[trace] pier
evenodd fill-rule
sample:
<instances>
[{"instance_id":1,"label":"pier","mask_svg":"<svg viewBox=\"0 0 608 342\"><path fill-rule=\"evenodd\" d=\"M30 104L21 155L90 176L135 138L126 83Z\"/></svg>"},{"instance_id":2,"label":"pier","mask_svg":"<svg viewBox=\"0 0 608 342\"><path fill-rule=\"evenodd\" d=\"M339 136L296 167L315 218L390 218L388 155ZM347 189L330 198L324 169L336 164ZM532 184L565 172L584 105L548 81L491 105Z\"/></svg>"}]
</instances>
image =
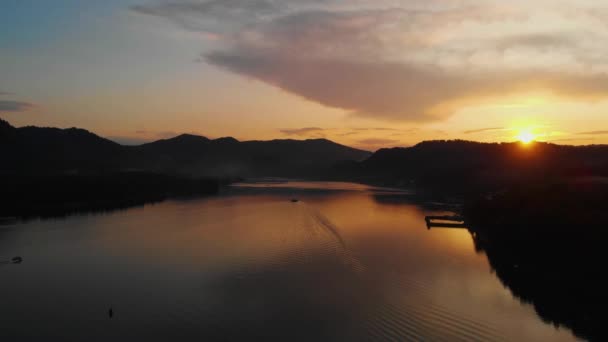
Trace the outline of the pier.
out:
<instances>
[{"instance_id":1,"label":"pier","mask_svg":"<svg viewBox=\"0 0 608 342\"><path fill-rule=\"evenodd\" d=\"M456 228L467 229L468 227L465 222L464 217L455 215L451 216L426 216L425 218L427 229L436 228Z\"/></svg>"}]
</instances>

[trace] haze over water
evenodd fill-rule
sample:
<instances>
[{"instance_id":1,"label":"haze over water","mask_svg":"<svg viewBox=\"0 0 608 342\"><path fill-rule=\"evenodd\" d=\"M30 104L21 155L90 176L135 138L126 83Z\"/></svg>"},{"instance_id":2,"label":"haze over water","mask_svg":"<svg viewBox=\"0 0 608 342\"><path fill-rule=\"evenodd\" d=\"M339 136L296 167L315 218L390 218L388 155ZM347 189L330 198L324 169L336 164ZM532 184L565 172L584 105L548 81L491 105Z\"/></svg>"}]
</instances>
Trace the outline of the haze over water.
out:
<instances>
[{"instance_id":1,"label":"haze over water","mask_svg":"<svg viewBox=\"0 0 608 342\"><path fill-rule=\"evenodd\" d=\"M44 337L59 340L111 340L127 337L142 340L157 340L197 338L239 340L252 340L256 338L291 340L485 340L576 341L571 332L543 322L530 306L513 297L492 272L485 255L476 251L468 230L427 230L423 216L437 212L414 201L408 192L344 183L277 183L236 184L220 196L194 200L172 201L103 214L79 215L58 219L11 223L0 226L0 251L2 257L23 256L24 263L16 265L0 265L0 323L0 340L15 341ZM110 306L115 314L111 319L107 316Z\"/></svg>"}]
</instances>

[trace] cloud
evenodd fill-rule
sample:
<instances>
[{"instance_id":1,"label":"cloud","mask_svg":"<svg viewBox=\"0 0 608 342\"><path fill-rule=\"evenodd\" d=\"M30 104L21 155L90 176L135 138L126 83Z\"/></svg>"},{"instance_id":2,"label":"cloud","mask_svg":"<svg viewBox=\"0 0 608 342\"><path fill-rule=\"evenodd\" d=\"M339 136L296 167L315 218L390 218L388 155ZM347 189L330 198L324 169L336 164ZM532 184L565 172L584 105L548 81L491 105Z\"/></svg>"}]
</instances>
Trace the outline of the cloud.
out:
<instances>
[{"instance_id":1,"label":"cloud","mask_svg":"<svg viewBox=\"0 0 608 342\"><path fill-rule=\"evenodd\" d=\"M265 82L327 106L345 109L358 115L410 121L427 121L445 118L458 109L471 104L489 102L504 94L545 90L564 97L580 97L584 98L603 97L608 93L608 76L546 72L541 70L501 71L474 74L451 71L429 66L400 63L368 63L339 60L303 59L293 56L286 58L280 54L261 51L236 51L231 53L215 52L206 56L209 63Z\"/></svg>"},{"instance_id":2,"label":"cloud","mask_svg":"<svg viewBox=\"0 0 608 342\"><path fill-rule=\"evenodd\" d=\"M398 130L395 132L388 135L388 136L397 137L397 136L402 137L406 135L415 135L419 133L420 129L416 128L408 128L410 129Z\"/></svg>"},{"instance_id":3,"label":"cloud","mask_svg":"<svg viewBox=\"0 0 608 342\"><path fill-rule=\"evenodd\" d=\"M140 13L154 16L165 17L190 30L197 31L202 31L214 33L221 33L233 30L235 21L243 25L249 25L261 19L265 16L281 11L283 6L278 1L260 0L211 0L209 1L166 1L151 5L137 5L130 7L134 11Z\"/></svg>"},{"instance_id":4,"label":"cloud","mask_svg":"<svg viewBox=\"0 0 608 342\"><path fill-rule=\"evenodd\" d=\"M363 127L357 128L352 128L352 130L357 131L368 131L372 130L381 131L398 131L400 130L395 128L379 127L367 128Z\"/></svg>"},{"instance_id":5,"label":"cloud","mask_svg":"<svg viewBox=\"0 0 608 342\"><path fill-rule=\"evenodd\" d=\"M156 139L169 139L180 135L185 133L183 133L172 131L162 131L158 132L151 132L148 134ZM194 135L200 135L196 132L189 132L185 134L189 134Z\"/></svg>"},{"instance_id":6,"label":"cloud","mask_svg":"<svg viewBox=\"0 0 608 342\"><path fill-rule=\"evenodd\" d=\"M600 130L596 131L592 131L576 133L579 135L604 135L608 134L608 130Z\"/></svg>"},{"instance_id":7,"label":"cloud","mask_svg":"<svg viewBox=\"0 0 608 342\"><path fill-rule=\"evenodd\" d=\"M314 133L314 134L318 134L324 131L324 129L317 127L304 127L306 128L286 129L280 129L280 132L286 135L307 136L309 136Z\"/></svg>"},{"instance_id":8,"label":"cloud","mask_svg":"<svg viewBox=\"0 0 608 342\"><path fill-rule=\"evenodd\" d=\"M592 138L563 138L559 139L552 139L546 140L546 142L553 143L572 143L589 142L593 142L594 139Z\"/></svg>"},{"instance_id":9,"label":"cloud","mask_svg":"<svg viewBox=\"0 0 608 342\"><path fill-rule=\"evenodd\" d=\"M380 131L400 131L397 129L393 128L379 127L375 127L377 128L373 128L373 130Z\"/></svg>"},{"instance_id":10,"label":"cloud","mask_svg":"<svg viewBox=\"0 0 608 342\"><path fill-rule=\"evenodd\" d=\"M402 136L406 134L411 134L417 132L419 128L412 128L402 129L387 127L372 127L368 128L360 127L353 128L346 128L344 132L337 135L345 137L346 136L360 135L381 134L384 136L393 137Z\"/></svg>"},{"instance_id":11,"label":"cloud","mask_svg":"<svg viewBox=\"0 0 608 342\"><path fill-rule=\"evenodd\" d=\"M506 2L495 0L482 2L467 0L428 1L354 0L347 3L336 0L171 0L164 0L151 5L141 5L131 8L136 12L167 19L187 30L212 33L220 38L212 48L202 53L201 58L208 63L228 71L263 82L329 107L339 108L358 116L414 122L443 120L462 108L488 103L509 95L540 91L571 99L586 101L608 97L608 63L605 59L608 49L602 42L608 40L608 33L599 30L591 23L557 11L558 6L526 1ZM549 21L542 15L546 12L556 17Z\"/></svg>"},{"instance_id":12,"label":"cloud","mask_svg":"<svg viewBox=\"0 0 608 342\"><path fill-rule=\"evenodd\" d=\"M428 120L431 115L428 111L442 99L462 92L463 88L456 86L456 82L450 81L450 75L440 75L442 71L390 63L378 64L354 62L339 60L315 60L281 56L275 53L259 53L252 51L236 51L231 53L215 52L207 56L208 62L219 67L254 78L327 106L345 109L363 116L380 116L413 120ZM427 89L436 89L432 93Z\"/></svg>"},{"instance_id":13,"label":"cloud","mask_svg":"<svg viewBox=\"0 0 608 342\"><path fill-rule=\"evenodd\" d=\"M471 134L484 132L493 131L497 131L506 129L503 127L490 127L488 128L484 128L471 130L467 130L462 133L467 134Z\"/></svg>"},{"instance_id":14,"label":"cloud","mask_svg":"<svg viewBox=\"0 0 608 342\"><path fill-rule=\"evenodd\" d=\"M530 33L507 36L495 40L495 46L502 51L515 48L549 49L555 49L564 48L566 49L578 46L581 41L577 36L568 33L560 32L556 32L552 33Z\"/></svg>"},{"instance_id":15,"label":"cloud","mask_svg":"<svg viewBox=\"0 0 608 342\"><path fill-rule=\"evenodd\" d=\"M370 139L365 139L357 141L358 144L375 146L382 145L392 145L400 143L400 141L398 140L393 139L373 138L368 138Z\"/></svg>"},{"instance_id":16,"label":"cloud","mask_svg":"<svg viewBox=\"0 0 608 342\"><path fill-rule=\"evenodd\" d=\"M337 134L340 136L344 137L348 136L357 135L361 133L357 131L350 131L352 132L348 132Z\"/></svg>"},{"instance_id":17,"label":"cloud","mask_svg":"<svg viewBox=\"0 0 608 342\"><path fill-rule=\"evenodd\" d=\"M0 112L23 112L28 110L34 107L34 105L30 103L26 102L19 101L5 100L0 100Z\"/></svg>"}]
</instances>

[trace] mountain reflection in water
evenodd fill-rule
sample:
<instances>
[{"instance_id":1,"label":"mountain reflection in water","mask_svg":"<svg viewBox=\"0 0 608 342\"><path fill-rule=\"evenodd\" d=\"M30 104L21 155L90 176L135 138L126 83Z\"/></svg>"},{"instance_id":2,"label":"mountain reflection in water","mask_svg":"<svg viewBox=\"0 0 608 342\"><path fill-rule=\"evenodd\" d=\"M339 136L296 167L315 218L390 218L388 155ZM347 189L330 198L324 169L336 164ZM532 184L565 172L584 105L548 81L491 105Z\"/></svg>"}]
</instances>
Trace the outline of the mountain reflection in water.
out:
<instances>
[{"instance_id":1,"label":"mountain reflection in water","mask_svg":"<svg viewBox=\"0 0 608 342\"><path fill-rule=\"evenodd\" d=\"M540 320L532 306L517 301L492 273L485 254L476 253L473 240L466 230L426 230L424 216L435 212L413 202L410 194L390 189L378 189L358 185L314 183L253 186L242 184L217 197L183 201L171 201L106 214L73 216L63 219L11 223L0 227L0 249L3 255L22 255L25 261L21 265L0 265L0 298L2 302L0 340L16 341L46 338L56 340L181 340L185 339L230 340L256 339L279 340L532 340L571 341L576 339L569 330L557 328ZM113 310L112 321L106 316L110 306Z\"/></svg>"},{"instance_id":2,"label":"mountain reflection in water","mask_svg":"<svg viewBox=\"0 0 608 342\"><path fill-rule=\"evenodd\" d=\"M576 234L586 234L580 231L581 227L571 227L570 236L561 236L557 233L552 234L549 226L547 232L540 234L527 234L487 232L480 231L473 234L476 248L486 254L493 269L498 277L511 291L516 297L527 303L531 303L540 317L547 322L572 329L576 335L594 341L608 341L608 332L605 327L605 309L608 304L606 290L608 283L603 273L605 262L604 249L597 245L602 241L581 244L581 239L572 237Z\"/></svg>"}]
</instances>

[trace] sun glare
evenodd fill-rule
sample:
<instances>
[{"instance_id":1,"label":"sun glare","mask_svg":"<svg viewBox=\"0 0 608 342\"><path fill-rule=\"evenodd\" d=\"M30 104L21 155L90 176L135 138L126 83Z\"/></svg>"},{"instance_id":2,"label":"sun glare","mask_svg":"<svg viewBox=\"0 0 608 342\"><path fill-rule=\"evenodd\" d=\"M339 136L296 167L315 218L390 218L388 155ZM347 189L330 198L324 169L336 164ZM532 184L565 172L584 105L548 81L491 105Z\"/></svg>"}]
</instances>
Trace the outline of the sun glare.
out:
<instances>
[{"instance_id":1,"label":"sun glare","mask_svg":"<svg viewBox=\"0 0 608 342\"><path fill-rule=\"evenodd\" d=\"M536 139L536 135L529 129L525 129L520 131L516 138L522 143L525 144L529 144L532 142Z\"/></svg>"}]
</instances>

